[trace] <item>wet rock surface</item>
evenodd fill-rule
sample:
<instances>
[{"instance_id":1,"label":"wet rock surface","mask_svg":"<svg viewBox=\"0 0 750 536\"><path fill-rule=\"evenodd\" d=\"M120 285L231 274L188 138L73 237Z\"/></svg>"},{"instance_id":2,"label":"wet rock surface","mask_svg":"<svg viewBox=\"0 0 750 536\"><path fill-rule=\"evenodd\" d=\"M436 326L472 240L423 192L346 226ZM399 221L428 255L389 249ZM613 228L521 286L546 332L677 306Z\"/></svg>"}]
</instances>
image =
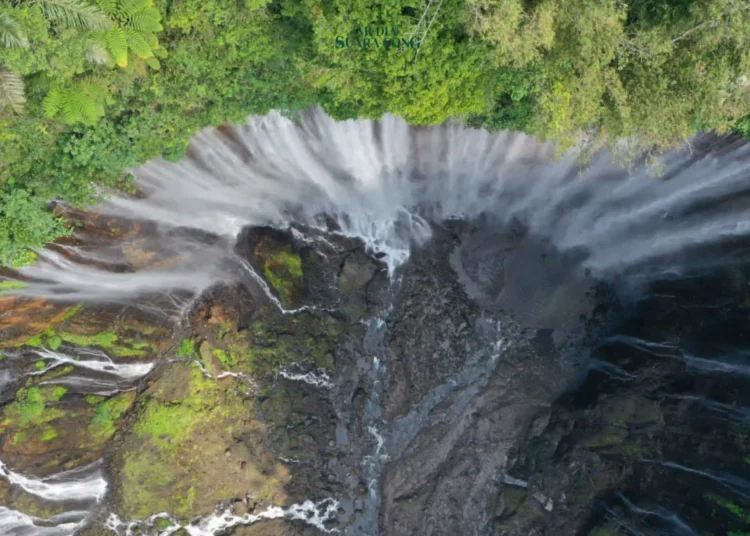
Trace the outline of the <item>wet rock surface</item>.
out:
<instances>
[{"instance_id":1,"label":"wet rock surface","mask_svg":"<svg viewBox=\"0 0 750 536\"><path fill-rule=\"evenodd\" d=\"M564 313L564 324L539 314L518 321L488 296L502 296L504 288L512 284L505 279L516 270L508 261L535 249L516 238L495 249L496 255L473 259L466 249L471 249L482 230L463 225L440 231L426 247L414 252L405 271L393 314L388 347L390 372L386 414L390 419L388 446L389 461L383 474L382 534L487 534L498 506L496 496L502 488L510 454L539 414L543 414L563 391L586 356L582 312L592 312L596 300L580 291L582 277L563 277L567 273L576 274L565 261L539 245L536 250L549 256L548 263L559 262L556 292L564 293L573 288L581 303L575 303L578 333L570 323L571 314ZM566 327L567 338L540 342L540 331ZM538 261L523 274L528 281L543 276L547 267ZM527 248L519 253L520 244Z\"/></svg>"},{"instance_id":2,"label":"wet rock surface","mask_svg":"<svg viewBox=\"0 0 750 536\"><path fill-rule=\"evenodd\" d=\"M489 221L435 227L430 242L415 248L408 263L389 280L385 265L367 254L358 240L307 229L248 228L239 239L235 282L217 284L187 306L181 319L155 314L165 300L134 307L61 304L15 299L0 315L6 360L0 440L0 457L12 471L42 477L103 458L109 491L82 535L113 534L104 526L111 511L120 517L119 533L157 534L179 524L196 531L205 520L231 519L215 534L308 536L335 529L347 535L548 535L703 534L743 536L749 523L750 455L743 347L747 347L747 273L739 268L688 283L678 280L655 285L641 295L617 295L580 269L580 254L563 255L514 226L498 233ZM46 519L78 505L44 499L2 481L0 504ZM80 361L105 358L115 367L153 362L140 376L113 381L111 392L95 394L86 382L54 383L77 375L102 383L111 372L81 371ZM32 310L39 311L28 324L18 320ZM80 363L58 362L63 354Z\"/></svg>"}]
</instances>

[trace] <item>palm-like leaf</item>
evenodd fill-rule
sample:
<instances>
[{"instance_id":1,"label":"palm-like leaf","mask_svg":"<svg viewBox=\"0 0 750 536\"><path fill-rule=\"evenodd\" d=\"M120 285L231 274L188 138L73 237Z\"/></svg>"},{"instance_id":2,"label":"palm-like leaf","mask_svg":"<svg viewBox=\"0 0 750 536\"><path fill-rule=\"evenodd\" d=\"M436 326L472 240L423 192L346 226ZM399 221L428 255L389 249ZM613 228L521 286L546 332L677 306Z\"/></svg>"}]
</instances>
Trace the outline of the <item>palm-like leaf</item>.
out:
<instances>
[{"instance_id":1,"label":"palm-like leaf","mask_svg":"<svg viewBox=\"0 0 750 536\"><path fill-rule=\"evenodd\" d=\"M71 124L80 122L93 125L104 113L104 103L109 100L109 87L107 82L103 77L89 76L65 87L55 86L47 94L43 102L44 113L48 118L61 117L64 122Z\"/></svg>"},{"instance_id":2,"label":"palm-like leaf","mask_svg":"<svg viewBox=\"0 0 750 536\"><path fill-rule=\"evenodd\" d=\"M0 13L0 43L8 48L24 48L28 47L28 41L24 32L21 26L10 13Z\"/></svg>"},{"instance_id":3,"label":"palm-like leaf","mask_svg":"<svg viewBox=\"0 0 750 536\"><path fill-rule=\"evenodd\" d=\"M51 21L69 27L87 30L98 30L111 28L112 22L102 10L97 6L88 3L84 0L32 0L34 4L39 6L44 14Z\"/></svg>"},{"instance_id":4,"label":"palm-like leaf","mask_svg":"<svg viewBox=\"0 0 750 536\"><path fill-rule=\"evenodd\" d=\"M128 60L128 55L127 36L125 30L120 27L116 27L107 31L105 35L106 43L107 48L114 58L116 63L121 67L127 66Z\"/></svg>"},{"instance_id":5,"label":"palm-like leaf","mask_svg":"<svg viewBox=\"0 0 750 536\"><path fill-rule=\"evenodd\" d=\"M154 55L151 47L148 41L142 33L132 29L131 27L126 30L127 39L129 48L140 58L148 58Z\"/></svg>"},{"instance_id":6,"label":"palm-like leaf","mask_svg":"<svg viewBox=\"0 0 750 536\"><path fill-rule=\"evenodd\" d=\"M115 17L117 13L117 0L97 0L97 3L104 13L111 17Z\"/></svg>"},{"instance_id":7,"label":"palm-like leaf","mask_svg":"<svg viewBox=\"0 0 750 536\"><path fill-rule=\"evenodd\" d=\"M85 52L85 57L87 61L99 64L103 64L110 60L111 56L107 50L105 44L95 39L90 41Z\"/></svg>"},{"instance_id":8,"label":"palm-like leaf","mask_svg":"<svg viewBox=\"0 0 750 536\"><path fill-rule=\"evenodd\" d=\"M150 57L145 60L146 65L155 70L159 70L161 65L158 59L154 57Z\"/></svg>"},{"instance_id":9,"label":"palm-like leaf","mask_svg":"<svg viewBox=\"0 0 750 536\"><path fill-rule=\"evenodd\" d=\"M135 14L128 19L128 26L138 31L146 33L148 32L153 33L161 31L163 28L160 22L160 15L158 11L152 8L147 8Z\"/></svg>"},{"instance_id":10,"label":"palm-like leaf","mask_svg":"<svg viewBox=\"0 0 750 536\"><path fill-rule=\"evenodd\" d=\"M43 109L46 117L51 118L57 115L63 107L63 103L65 94L64 91L57 86L55 86L46 95L43 102Z\"/></svg>"},{"instance_id":11,"label":"palm-like leaf","mask_svg":"<svg viewBox=\"0 0 750 536\"><path fill-rule=\"evenodd\" d=\"M117 10L119 15L123 18L127 19L133 17L137 13L149 7L150 0L121 0Z\"/></svg>"},{"instance_id":12,"label":"palm-like leaf","mask_svg":"<svg viewBox=\"0 0 750 536\"><path fill-rule=\"evenodd\" d=\"M9 108L19 114L23 112L23 108L26 101L25 96L25 91L23 77L19 74L5 67L0 67L0 111Z\"/></svg>"}]
</instances>

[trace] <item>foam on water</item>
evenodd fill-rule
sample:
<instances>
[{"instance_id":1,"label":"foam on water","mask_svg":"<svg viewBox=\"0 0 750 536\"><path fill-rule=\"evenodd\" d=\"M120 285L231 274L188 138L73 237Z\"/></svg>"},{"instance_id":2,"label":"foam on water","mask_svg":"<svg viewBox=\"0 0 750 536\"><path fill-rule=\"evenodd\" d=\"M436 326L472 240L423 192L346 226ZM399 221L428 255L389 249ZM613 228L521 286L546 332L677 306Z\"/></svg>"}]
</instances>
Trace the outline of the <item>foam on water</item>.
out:
<instances>
[{"instance_id":1,"label":"foam on water","mask_svg":"<svg viewBox=\"0 0 750 536\"><path fill-rule=\"evenodd\" d=\"M328 533L336 530L326 528L325 524L334 518L338 507L338 501L329 498L316 502L309 500L299 504L294 504L286 508L274 506L256 514L249 513L242 516L235 515L229 509L212 514L186 525L181 525L167 513L162 513L155 515L144 521L124 522L116 514L111 514L107 521L106 526L120 536L135 536L145 534L159 534L159 536L168 536L182 528L189 536L211 536L222 533L232 527L252 524L263 520L278 519L297 520L313 526L321 531ZM169 519L175 525L162 531L152 529L154 522L159 519Z\"/></svg>"}]
</instances>

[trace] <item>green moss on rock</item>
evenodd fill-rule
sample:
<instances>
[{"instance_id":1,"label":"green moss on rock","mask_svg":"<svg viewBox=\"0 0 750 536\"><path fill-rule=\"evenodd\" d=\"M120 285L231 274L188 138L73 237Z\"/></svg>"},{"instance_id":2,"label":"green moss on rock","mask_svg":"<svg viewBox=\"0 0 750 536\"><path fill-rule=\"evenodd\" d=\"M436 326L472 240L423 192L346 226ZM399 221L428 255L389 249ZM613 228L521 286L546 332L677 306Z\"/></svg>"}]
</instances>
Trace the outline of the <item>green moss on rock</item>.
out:
<instances>
[{"instance_id":1,"label":"green moss on rock","mask_svg":"<svg viewBox=\"0 0 750 536\"><path fill-rule=\"evenodd\" d=\"M254 250L256 258L262 263L264 277L278 294L283 301L289 303L294 301L294 294L303 288L303 276L302 261L299 255L293 252L290 245L285 245L269 240L262 240Z\"/></svg>"},{"instance_id":2,"label":"green moss on rock","mask_svg":"<svg viewBox=\"0 0 750 536\"><path fill-rule=\"evenodd\" d=\"M39 386L31 385L18 390L15 401L4 406L0 420L0 457L17 470L25 471L30 467L39 468L46 473L57 472L91 462L98 458L119 424L119 419L135 399L135 391L130 391L106 400L97 400L95 404L87 403L77 395L67 396L67 389L61 386Z\"/></svg>"},{"instance_id":3,"label":"green moss on rock","mask_svg":"<svg viewBox=\"0 0 750 536\"><path fill-rule=\"evenodd\" d=\"M135 400L136 395L135 391L128 391L106 400L95 402L96 411L87 429L87 433L92 440L98 442L106 441L112 437L117 429L117 422L132 405Z\"/></svg>"},{"instance_id":4,"label":"green moss on rock","mask_svg":"<svg viewBox=\"0 0 750 536\"><path fill-rule=\"evenodd\" d=\"M135 423L125 441L119 460L118 480L113 487L119 497L123 516L130 519L142 519L159 512L166 511L183 519L212 511L219 501L264 491L278 500L284 500L282 481L287 479L284 467L269 457L261 466L237 439L253 432L260 433L260 427L250 421L247 403L231 377L220 381L207 377L198 369L175 363L163 371L156 383L146 392Z\"/></svg>"}]
</instances>

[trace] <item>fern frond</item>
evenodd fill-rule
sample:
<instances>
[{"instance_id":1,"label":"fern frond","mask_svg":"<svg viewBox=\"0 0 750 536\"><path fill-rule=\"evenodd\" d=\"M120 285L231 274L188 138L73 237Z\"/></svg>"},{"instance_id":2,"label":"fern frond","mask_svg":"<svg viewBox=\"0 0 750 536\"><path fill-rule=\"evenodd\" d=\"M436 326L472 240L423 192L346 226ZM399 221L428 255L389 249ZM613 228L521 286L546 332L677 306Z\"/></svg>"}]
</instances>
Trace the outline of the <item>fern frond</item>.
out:
<instances>
[{"instance_id":1,"label":"fern frond","mask_svg":"<svg viewBox=\"0 0 750 536\"><path fill-rule=\"evenodd\" d=\"M145 60L146 65L155 70L159 70L160 68L160 63L158 59L154 57L150 57Z\"/></svg>"},{"instance_id":2,"label":"fern frond","mask_svg":"<svg viewBox=\"0 0 750 536\"><path fill-rule=\"evenodd\" d=\"M94 124L104 113L104 103L109 101L109 84L103 77L91 75L63 88L57 85L50 90L43 102L43 107L45 115L50 118L61 116L62 120L69 124L79 123Z\"/></svg>"},{"instance_id":3,"label":"fern frond","mask_svg":"<svg viewBox=\"0 0 750 536\"><path fill-rule=\"evenodd\" d=\"M62 109L63 118L66 123L71 124L84 120L84 116L88 105L88 100L85 95L73 88L68 88L64 94L64 103Z\"/></svg>"},{"instance_id":4,"label":"fern frond","mask_svg":"<svg viewBox=\"0 0 750 536\"><path fill-rule=\"evenodd\" d=\"M146 40L152 50L155 51L160 45L157 37L155 34L147 32L140 32L141 34Z\"/></svg>"},{"instance_id":5,"label":"fern frond","mask_svg":"<svg viewBox=\"0 0 750 536\"><path fill-rule=\"evenodd\" d=\"M143 34L129 27L126 31L127 39L129 48L140 58L145 59L154 55L151 47Z\"/></svg>"},{"instance_id":6,"label":"fern frond","mask_svg":"<svg viewBox=\"0 0 750 536\"><path fill-rule=\"evenodd\" d=\"M143 59L137 58L133 63L133 71L137 76L142 77L146 75L148 71L148 68Z\"/></svg>"},{"instance_id":7,"label":"fern frond","mask_svg":"<svg viewBox=\"0 0 750 536\"><path fill-rule=\"evenodd\" d=\"M115 17L117 14L117 0L97 0L97 3L103 12L110 17Z\"/></svg>"},{"instance_id":8,"label":"fern frond","mask_svg":"<svg viewBox=\"0 0 750 536\"><path fill-rule=\"evenodd\" d=\"M0 43L8 48L27 48L29 43L27 38L19 22L9 13L0 13Z\"/></svg>"},{"instance_id":9,"label":"fern frond","mask_svg":"<svg viewBox=\"0 0 750 536\"><path fill-rule=\"evenodd\" d=\"M111 58L105 44L98 40L94 39L89 42L85 52L85 57L87 61L99 64L106 64Z\"/></svg>"},{"instance_id":10,"label":"fern frond","mask_svg":"<svg viewBox=\"0 0 750 536\"><path fill-rule=\"evenodd\" d=\"M137 13L128 19L126 25L138 31L145 33L155 33L160 31L163 29L160 23L160 16L158 11L152 8L149 8Z\"/></svg>"},{"instance_id":11,"label":"fern frond","mask_svg":"<svg viewBox=\"0 0 750 536\"><path fill-rule=\"evenodd\" d=\"M23 113L24 105L26 101L23 77L19 74L5 67L0 67L0 111L9 108L14 112L18 114Z\"/></svg>"},{"instance_id":12,"label":"fern frond","mask_svg":"<svg viewBox=\"0 0 750 536\"><path fill-rule=\"evenodd\" d=\"M168 57L168 50L159 44L157 47L152 48L154 55L155 56L163 59Z\"/></svg>"},{"instance_id":13,"label":"fern frond","mask_svg":"<svg viewBox=\"0 0 750 536\"><path fill-rule=\"evenodd\" d=\"M42 71L26 78L25 82L27 94L31 94L35 93L40 94L46 94L52 86L53 84L51 77L44 71Z\"/></svg>"},{"instance_id":14,"label":"fern frond","mask_svg":"<svg viewBox=\"0 0 750 536\"><path fill-rule=\"evenodd\" d=\"M49 118L55 117L61 110L64 103L65 93L59 86L55 86L48 92L43 101L43 105L44 115Z\"/></svg>"},{"instance_id":15,"label":"fern frond","mask_svg":"<svg viewBox=\"0 0 750 536\"><path fill-rule=\"evenodd\" d=\"M105 35L107 48L113 57L118 66L123 67L127 66L128 62L127 54L128 50L127 36L124 28L116 27L107 31Z\"/></svg>"},{"instance_id":16,"label":"fern frond","mask_svg":"<svg viewBox=\"0 0 750 536\"><path fill-rule=\"evenodd\" d=\"M133 17L136 13L140 12L148 7L149 0L121 0L117 9L119 17L128 19Z\"/></svg>"},{"instance_id":17,"label":"fern frond","mask_svg":"<svg viewBox=\"0 0 750 536\"><path fill-rule=\"evenodd\" d=\"M109 83L105 78L96 75L92 75L83 79L79 82L79 86L84 94L92 100L96 102L100 102L106 99L109 94Z\"/></svg>"},{"instance_id":18,"label":"fern frond","mask_svg":"<svg viewBox=\"0 0 750 536\"><path fill-rule=\"evenodd\" d=\"M46 17L51 21L68 27L86 30L106 29L112 27L112 22L98 6L87 3L86 0L31 0L34 4L39 6Z\"/></svg>"}]
</instances>

